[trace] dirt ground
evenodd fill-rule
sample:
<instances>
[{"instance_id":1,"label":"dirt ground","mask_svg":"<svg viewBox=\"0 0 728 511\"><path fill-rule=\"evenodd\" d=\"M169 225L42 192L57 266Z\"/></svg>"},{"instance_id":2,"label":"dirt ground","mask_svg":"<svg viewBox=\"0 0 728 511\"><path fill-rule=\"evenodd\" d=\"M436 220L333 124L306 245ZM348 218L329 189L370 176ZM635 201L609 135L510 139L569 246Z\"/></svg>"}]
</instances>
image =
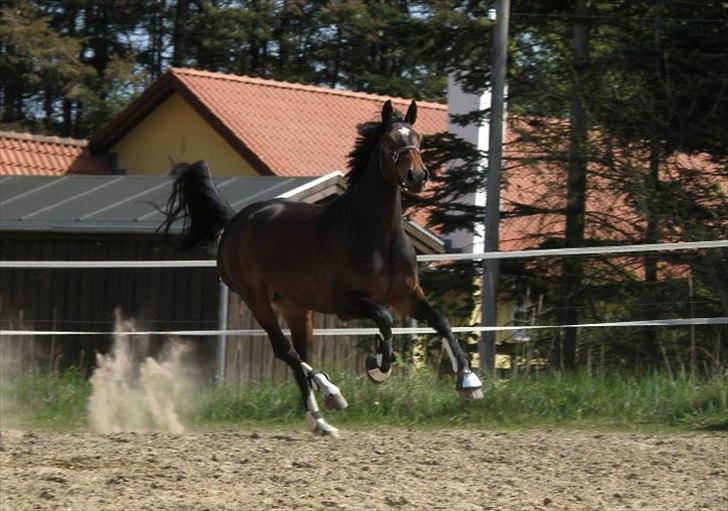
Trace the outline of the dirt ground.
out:
<instances>
[{"instance_id":1,"label":"dirt ground","mask_svg":"<svg viewBox=\"0 0 728 511\"><path fill-rule=\"evenodd\" d=\"M117 510L398 509L661 509L728 509L728 439L724 433L684 435L546 431L504 432L463 430L413 431L383 428L364 431L343 431L339 439L320 438L302 431L191 432L180 434L146 432L110 434L2 431L0 441L0 507L3 511L32 509Z\"/></svg>"}]
</instances>

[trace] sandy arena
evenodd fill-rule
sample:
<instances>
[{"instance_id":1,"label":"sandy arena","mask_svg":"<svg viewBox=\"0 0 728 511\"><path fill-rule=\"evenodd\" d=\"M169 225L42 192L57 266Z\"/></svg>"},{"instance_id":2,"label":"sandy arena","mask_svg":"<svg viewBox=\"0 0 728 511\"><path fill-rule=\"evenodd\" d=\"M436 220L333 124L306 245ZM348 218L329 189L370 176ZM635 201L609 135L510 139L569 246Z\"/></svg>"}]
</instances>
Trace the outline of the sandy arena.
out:
<instances>
[{"instance_id":1,"label":"sandy arena","mask_svg":"<svg viewBox=\"0 0 728 511\"><path fill-rule=\"evenodd\" d=\"M343 431L340 439L326 439L298 431L193 432L180 434L146 432L111 434L2 431L0 458L0 510L126 510L389 509L661 509L728 509L728 443L725 433L659 435L549 431L506 432L450 430L412 431L385 428L366 431Z\"/></svg>"}]
</instances>

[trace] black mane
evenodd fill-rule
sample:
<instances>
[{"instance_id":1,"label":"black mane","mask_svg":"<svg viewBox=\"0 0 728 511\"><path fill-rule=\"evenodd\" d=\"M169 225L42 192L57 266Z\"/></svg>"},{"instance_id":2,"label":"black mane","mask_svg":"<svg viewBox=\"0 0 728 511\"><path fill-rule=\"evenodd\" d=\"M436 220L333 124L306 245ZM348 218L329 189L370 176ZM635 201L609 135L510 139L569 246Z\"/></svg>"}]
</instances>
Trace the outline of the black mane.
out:
<instances>
[{"instance_id":1,"label":"black mane","mask_svg":"<svg viewBox=\"0 0 728 511\"><path fill-rule=\"evenodd\" d=\"M347 181L349 185L353 184L365 173L368 166L371 154L375 151L380 138L389 126L382 123L373 121L360 124L357 128L358 134L353 150L348 154L348 161L349 171L346 176ZM399 111L395 109L392 115L392 122L402 122L404 118L403 114Z\"/></svg>"}]
</instances>

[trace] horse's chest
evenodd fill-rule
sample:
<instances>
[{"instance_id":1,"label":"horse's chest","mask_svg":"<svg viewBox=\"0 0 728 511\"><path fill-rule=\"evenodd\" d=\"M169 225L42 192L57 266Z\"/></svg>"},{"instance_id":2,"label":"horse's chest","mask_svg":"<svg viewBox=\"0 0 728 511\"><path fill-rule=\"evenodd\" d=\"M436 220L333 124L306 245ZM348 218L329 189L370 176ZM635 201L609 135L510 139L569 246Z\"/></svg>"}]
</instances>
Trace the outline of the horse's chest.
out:
<instances>
[{"instance_id":1,"label":"horse's chest","mask_svg":"<svg viewBox=\"0 0 728 511\"><path fill-rule=\"evenodd\" d=\"M386 270L386 267L384 255L380 252L372 252L364 255L360 260L360 272L368 278L375 278L384 274Z\"/></svg>"},{"instance_id":2,"label":"horse's chest","mask_svg":"<svg viewBox=\"0 0 728 511\"><path fill-rule=\"evenodd\" d=\"M384 297L393 294L399 295L408 290L413 289L416 284L416 274L409 261L404 258L393 257L389 254L373 253L367 258L361 275L362 277L361 282L364 288L368 288L373 295Z\"/></svg>"}]
</instances>

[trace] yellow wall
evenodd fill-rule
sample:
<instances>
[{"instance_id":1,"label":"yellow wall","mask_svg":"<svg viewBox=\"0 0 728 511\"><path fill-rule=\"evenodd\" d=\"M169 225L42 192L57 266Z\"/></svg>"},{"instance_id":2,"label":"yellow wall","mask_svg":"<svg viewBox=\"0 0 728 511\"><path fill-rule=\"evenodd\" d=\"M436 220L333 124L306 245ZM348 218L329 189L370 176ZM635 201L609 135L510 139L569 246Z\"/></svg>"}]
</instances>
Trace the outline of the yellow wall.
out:
<instances>
[{"instance_id":1,"label":"yellow wall","mask_svg":"<svg viewBox=\"0 0 728 511\"><path fill-rule=\"evenodd\" d=\"M165 174L169 168L168 154L176 161L192 162L203 158L207 163L213 176L235 176L258 175L252 166L236 151L178 94L174 93L113 146L111 152L118 154L117 166L130 174Z\"/></svg>"}]
</instances>

